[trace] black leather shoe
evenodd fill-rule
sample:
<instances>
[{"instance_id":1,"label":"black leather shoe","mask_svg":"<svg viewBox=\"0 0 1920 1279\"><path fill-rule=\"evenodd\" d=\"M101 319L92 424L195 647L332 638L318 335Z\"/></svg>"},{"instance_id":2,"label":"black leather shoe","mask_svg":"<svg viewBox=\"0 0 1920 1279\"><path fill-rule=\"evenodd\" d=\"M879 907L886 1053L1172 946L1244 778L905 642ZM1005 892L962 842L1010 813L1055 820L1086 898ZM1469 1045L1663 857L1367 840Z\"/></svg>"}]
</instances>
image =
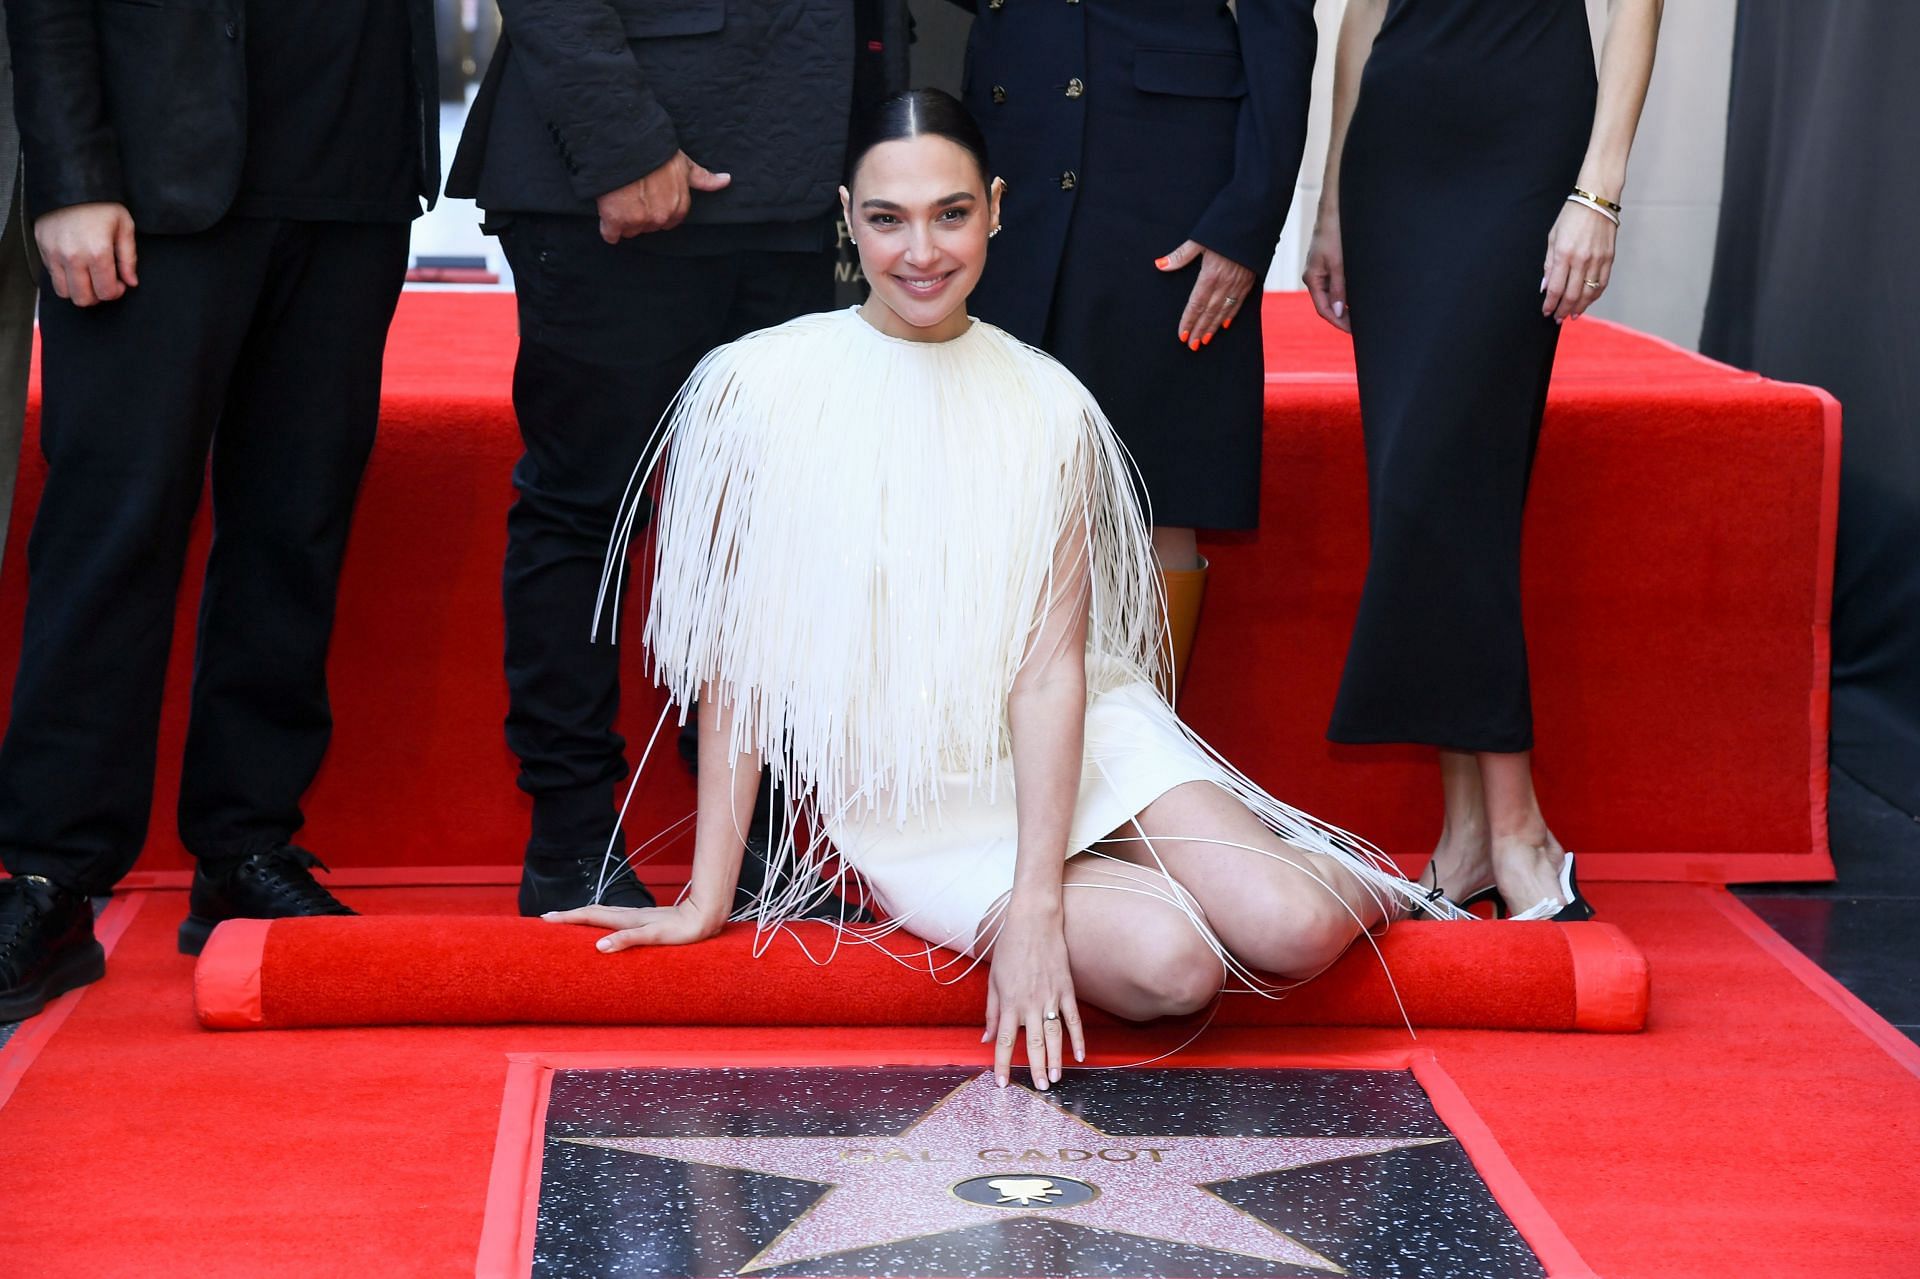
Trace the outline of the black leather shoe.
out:
<instances>
[{"instance_id":1,"label":"black leather shoe","mask_svg":"<svg viewBox=\"0 0 1920 1279\"><path fill-rule=\"evenodd\" d=\"M196 869L191 885L188 916L177 934L180 953L198 956L215 926L224 920L237 918L268 919L308 916L347 916L356 915L313 879L312 868L328 869L314 854L290 844L248 856L241 861L208 869L204 864Z\"/></svg>"},{"instance_id":2,"label":"black leather shoe","mask_svg":"<svg viewBox=\"0 0 1920 1279\"><path fill-rule=\"evenodd\" d=\"M526 917L536 917L551 911L563 911L594 904L595 889L600 884L604 857L598 853L574 858L529 857L524 864L518 899L519 913ZM612 871L598 903L609 906L644 908L657 906L655 898L635 876L630 866L622 865Z\"/></svg>"},{"instance_id":3,"label":"black leather shoe","mask_svg":"<svg viewBox=\"0 0 1920 1279\"><path fill-rule=\"evenodd\" d=\"M91 901L84 895L58 886L40 876L26 876L0 881L0 1022L16 1021L38 1014L48 1002L69 991L102 978L105 971L105 953L93 934Z\"/></svg>"}]
</instances>

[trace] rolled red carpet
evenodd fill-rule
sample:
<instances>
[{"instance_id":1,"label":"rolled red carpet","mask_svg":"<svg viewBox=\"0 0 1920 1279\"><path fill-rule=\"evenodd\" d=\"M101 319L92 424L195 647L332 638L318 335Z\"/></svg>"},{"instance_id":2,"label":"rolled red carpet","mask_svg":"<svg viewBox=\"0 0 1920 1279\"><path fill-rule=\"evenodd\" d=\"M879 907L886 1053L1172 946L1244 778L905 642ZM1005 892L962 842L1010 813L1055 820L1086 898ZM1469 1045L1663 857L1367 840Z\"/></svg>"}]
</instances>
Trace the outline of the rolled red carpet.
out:
<instances>
[{"instance_id":1,"label":"rolled red carpet","mask_svg":"<svg viewBox=\"0 0 1920 1279\"><path fill-rule=\"evenodd\" d=\"M756 959L751 928L736 925L706 944L603 955L594 949L595 930L514 918L454 916L378 916L229 921L218 928L197 963L195 1011L209 1029L261 1029L352 1025L537 1023L783 1026L948 1026L977 1024L983 1013L985 970L944 985L869 944L844 944L825 968L808 958L794 936L780 936ZM1645 1026L1649 987L1646 959L1620 931L1604 923L1448 924L1417 922L1398 925L1379 941L1384 963L1364 941L1318 978L1278 1001L1243 995L1224 1000L1217 1021L1235 1025L1399 1026L1404 1011L1415 1027L1636 1032ZM815 956L833 945L826 925L801 925L794 930ZM920 946L903 935L885 943L894 953L912 955Z\"/></svg>"}]
</instances>

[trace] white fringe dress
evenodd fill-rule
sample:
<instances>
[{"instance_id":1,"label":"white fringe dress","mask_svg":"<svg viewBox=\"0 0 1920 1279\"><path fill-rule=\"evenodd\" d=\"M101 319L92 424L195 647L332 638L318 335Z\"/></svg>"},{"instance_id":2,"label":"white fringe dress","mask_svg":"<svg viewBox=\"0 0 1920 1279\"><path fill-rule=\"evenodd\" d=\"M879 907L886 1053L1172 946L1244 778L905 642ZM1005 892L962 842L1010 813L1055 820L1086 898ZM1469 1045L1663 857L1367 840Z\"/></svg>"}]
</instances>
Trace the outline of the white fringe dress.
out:
<instances>
[{"instance_id":1,"label":"white fringe dress","mask_svg":"<svg viewBox=\"0 0 1920 1279\"><path fill-rule=\"evenodd\" d=\"M642 494L658 483L653 581L643 637L655 678L684 709L707 689L733 710L733 749L758 751L795 809L775 858L798 863L790 887L757 903L763 927L799 916L847 869L859 875L892 923L933 944L980 954L1013 884L1017 834L1007 696L1056 589L1056 549L1069 544L1090 551L1086 721L1081 784L1065 855L1081 855L1177 785L1201 780L1230 791L1291 844L1342 857L1378 894L1419 895L1369 846L1275 800L1225 764L1179 721L1152 681L1162 653L1161 581L1124 450L1090 395L1061 364L983 321L944 343L895 339L850 310L806 316L718 348L699 365L670 411L659 442L637 469L607 569L606 607ZM1212 939L1195 902L1161 873L1115 861L1116 875L1184 911Z\"/></svg>"}]
</instances>

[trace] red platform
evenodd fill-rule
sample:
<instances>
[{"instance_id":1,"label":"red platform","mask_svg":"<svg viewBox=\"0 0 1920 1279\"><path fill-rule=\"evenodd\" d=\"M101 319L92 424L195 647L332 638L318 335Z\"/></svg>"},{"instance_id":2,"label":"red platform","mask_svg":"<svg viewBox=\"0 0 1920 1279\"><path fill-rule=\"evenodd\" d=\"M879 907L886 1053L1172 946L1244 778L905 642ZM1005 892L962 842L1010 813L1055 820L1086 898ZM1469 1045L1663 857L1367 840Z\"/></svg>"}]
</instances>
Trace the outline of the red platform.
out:
<instances>
[{"instance_id":1,"label":"red platform","mask_svg":"<svg viewBox=\"0 0 1920 1279\"><path fill-rule=\"evenodd\" d=\"M1839 406L1819 390L1765 381L1599 321L1583 321L1566 333L1538 459L1526 541L1526 593L1539 739L1537 774L1547 812L1590 878L1733 880L1826 878L1827 627L1838 468ZM381 437L364 489L343 586L332 668L337 728L333 751L306 805L311 822L300 839L364 882L423 867L429 880L503 881L517 863L528 815L505 744L499 573L517 440L508 395L514 347L513 300L505 295L406 295L390 343ZM1295 295L1269 295L1266 499L1261 533L1209 542L1214 569L1183 713L1227 755L1279 796L1362 833L1416 865L1437 830L1438 792L1430 751L1328 746L1323 736L1365 565L1364 467L1349 346ZM187 867L172 821L205 521L182 600L162 733L152 835L139 867L162 874ZM26 535L45 472L34 439L36 391L0 593L0 678L12 681L24 599ZM629 829L641 840L693 808L692 788L671 756L649 766ZM643 742L659 711L629 652L628 738ZM635 453L652 424L634 420Z\"/></svg>"}]
</instances>

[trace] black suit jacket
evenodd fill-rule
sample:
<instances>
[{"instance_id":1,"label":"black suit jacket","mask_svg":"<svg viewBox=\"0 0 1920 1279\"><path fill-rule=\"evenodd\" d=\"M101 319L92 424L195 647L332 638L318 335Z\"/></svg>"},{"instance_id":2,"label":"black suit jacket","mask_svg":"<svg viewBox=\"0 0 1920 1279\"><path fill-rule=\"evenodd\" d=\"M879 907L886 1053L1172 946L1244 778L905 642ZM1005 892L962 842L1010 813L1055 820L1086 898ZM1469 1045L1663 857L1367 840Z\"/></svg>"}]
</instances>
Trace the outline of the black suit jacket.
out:
<instances>
[{"instance_id":1,"label":"black suit jacket","mask_svg":"<svg viewBox=\"0 0 1920 1279\"><path fill-rule=\"evenodd\" d=\"M592 213L596 197L640 179L682 150L709 169L734 175L730 187L695 199L689 222L737 223L800 220L831 210L840 176L855 77L856 39L881 65L877 79L887 88L904 87L908 40L906 0L500 0L505 32L472 109L447 181L449 194L475 198L490 212Z\"/></svg>"},{"instance_id":2,"label":"black suit jacket","mask_svg":"<svg viewBox=\"0 0 1920 1279\"><path fill-rule=\"evenodd\" d=\"M25 159L25 198L32 216L76 204L106 201L124 203L143 232L182 234L207 229L227 213L238 192L245 155L247 104L243 0L12 0L5 8L16 77L15 97ZM432 201L439 177L437 71L432 0L407 0L412 36L413 88L419 107L419 193Z\"/></svg>"}]
</instances>

